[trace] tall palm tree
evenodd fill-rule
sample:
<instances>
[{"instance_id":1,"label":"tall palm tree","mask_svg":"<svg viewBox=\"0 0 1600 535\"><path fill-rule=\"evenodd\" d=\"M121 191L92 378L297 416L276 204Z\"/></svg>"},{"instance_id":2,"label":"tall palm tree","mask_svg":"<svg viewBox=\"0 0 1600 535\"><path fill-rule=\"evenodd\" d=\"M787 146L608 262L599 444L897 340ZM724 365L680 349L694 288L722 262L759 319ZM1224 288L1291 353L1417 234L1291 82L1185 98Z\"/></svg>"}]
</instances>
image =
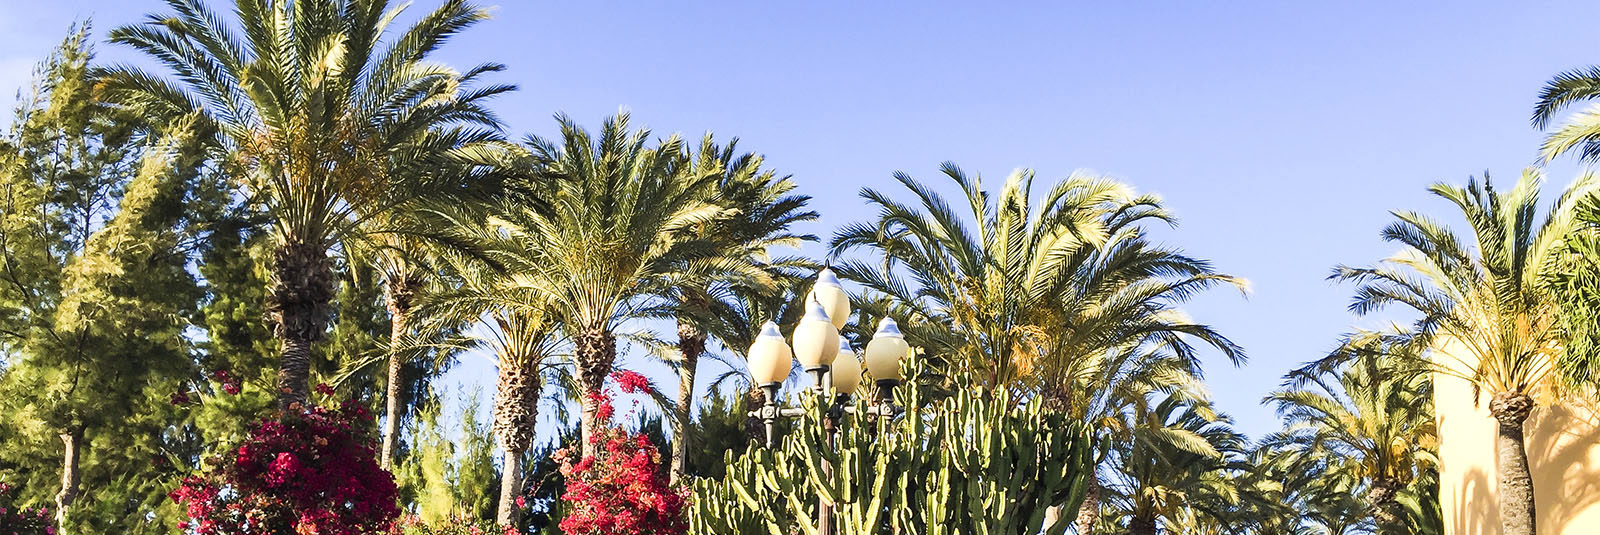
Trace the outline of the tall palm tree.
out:
<instances>
[{"instance_id":1,"label":"tall palm tree","mask_svg":"<svg viewBox=\"0 0 1600 535\"><path fill-rule=\"evenodd\" d=\"M1040 396L1048 404L1107 431L1106 422L1121 422L1125 407L1149 393L1195 384L1201 372L1195 342L1218 349L1236 363L1244 361L1243 351L1211 328L1187 319L1176 306L1196 293L1218 285L1243 286L1244 281L1215 272L1207 262L1149 243L1144 224L1174 219L1154 196L1134 194L1127 186L1104 179L1076 174L1054 185L1038 207L1031 196L1033 173L1025 170L1013 172L995 200L979 181L948 162L942 172L959 188L970 211L964 217L930 187L900 173L895 177L916 195L921 208L899 203L870 188L861 194L880 210L878 222L847 226L833 238L835 255L860 246L882 254L881 263L845 262L838 268L847 277L861 282L871 294L884 297L881 308L865 302L862 307L903 319L902 326L913 343L960 365L982 370L991 388L1008 388ZM1094 525L1098 510L1098 481L1092 480L1078 518L1082 533Z\"/></svg>"},{"instance_id":2,"label":"tall palm tree","mask_svg":"<svg viewBox=\"0 0 1600 535\"><path fill-rule=\"evenodd\" d=\"M448 332L467 331L466 340L444 344L451 349L489 349L498 369L492 428L502 450L501 490L495 519L502 525L515 525L517 518L516 498L522 494L523 458L533 442L538 403L543 394L542 371L555 357L562 341L558 316L541 293L518 284L515 273L505 271L492 260L524 243L497 229L480 225L482 211L441 208L428 212L458 237L454 243L499 244L506 248L492 249L482 257L446 252L439 255L446 277L453 283L450 288L421 298L415 311L422 323L423 341Z\"/></svg>"},{"instance_id":3,"label":"tall palm tree","mask_svg":"<svg viewBox=\"0 0 1600 535\"><path fill-rule=\"evenodd\" d=\"M1534 406L1555 401L1562 352L1557 325L1558 306L1548 283L1551 262L1573 224L1575 202L1593 190L1593 180L1582 177L1541 217L1538 210L1541 174L1529 169L1509 192L1496 191L1489 179L1470 179L1465 187L1436 183L1429 191L1453 204L1470 226L1470 243L1427 216L1412 212L1396 212L1396 221L1384 230L1383 237L1404 247L1399 253L1370 267L1338 266L1330 278L1359 284L1350 310L1361 315L1396 305L1414 311L1421 317L1386 337L1397 353L1427 358L1433 372L1467 381L1478 393L1489 396L1489 410L1498 423L1496 445L1503 532L1509 535L1533 535L1536 531L1534 492L1524 442L1524 423ZM1338 353L1304 368L1309 371L1332 369L1350 357Z\"/></svg>"},{"instance_id":4,"label":"tall palm tree","mask_svg":"<svg viewBox=\"0 0 1600 535\"><path fill-rule=\"evenodd\" d=\"M667 288L663 295L664 301L659 307L660 315L673 317L677 324L680 381L677 402L671 418L674 440L670 472L672 480L677 480L684 470L691 441L689 424L698 365L708 340L707 324L723 322L728 307L721 303L740 291L782 294L784 289L776 286L804 262L796 257L771 257L772 248L793 247L816 240L815 236L795 233L790 226L819 218L818 212L804 209L810 196L794 194L795 184L786 176L780 177L772 170L763 168L764 159L757 154L736 152L737 138L720 148L708 134L703 140L693 163L679 166L694 173L719 171L714 202L733 211L728 217L711 220L683 229L691 237L709 241L724 264L741 264L748 273L747 279L757 283L740 289L730 281L704 277L685 281Z\"/></svg>"},{"instance_id":5,"label":"tall palm tree","mask_svg":"<svg viewBox=\"0 0 1600 535\"><path fill-rule=\"evenodd\" d=\"M1318 456L1335 457L1348 461L1339 464L1350 478L1366 487L1366 510L1377 532L1388 533L1399 528L1403 512L1400 507L1401 493L1425 475L1429 468L1437 465L1437 430L1432 408L1432 383L1425 369L1408 360L1385 354L1382 347L1371 347L1372 354L1352 360L1346 368L1334 376L1291 374L1290 380L1294 387L1276 391L1265 398L1285 421L1286 429L1267 437L1266 442L1274 447L1317 452ZM1363 337L1377 342L1382 337Z\"/></svg>"},{"instance_id":6,"label":"tall palm tree","mask_svg":"<svg viewBox=\"0 0 1600 535\"><path fill-rule=\"evenodd\" d=\"M682 141L676 135L648 148L649 130L631 130L627 113L606 120L597 138L564 116L558 117L562 138L555 142L531 136L526 144L527 170L542 206L513 206L495 212L493 219L504 234L524 242L518 248L496 253L495 259L516 276L519 285L540 293L556 311L574 345L575 375L583 400L582 422L584 452L592 455L601 389L616 359L616 327L648 304L645 299L683 281L726 274L730 277L744 270L721 259L714 244L685 230L727 216L732 211L710 201L721 171L704 167L682 168Z\"/></svg>"},{"instance_id":7,"label":"tall palm tree","mask_svg":"<svg viewBox=\"0 0 1600 535\"><path fill-rule=\"evenodd\" d=\"M143 52L171 72L169 79L128 65L104 70L103 85L118 99L159 117L198 111L217 127L222 158L251 200L270 214L276 243L270 264L272 287L267 302L282 349L278 382L280 406L287 408L306 399L312 345L325 334L335 282L329 252L364 222L425 190L438 187L410 173L392 173L404 159L417 157L416 140L437 128L456 126L493 130L497 120L481 106L483 99L510 89L506 86L467 87L477 76L502 68L489 63L462 73L427 59L447 38L487 17L486 11L464 0L447 0L386 43L381 38L406 5L391 8L386 0L236 0L236 21L227 21L199 0L167 0L171 12L111 31L110 40Z\"/></svg>"},{"instance_id":8,"label":"tall palm tree","mask_svg":"<svg viewBox=\"0 0 1600 535\"><path fill-rule=\"evenodd\" d=\"M417 182L451 186L445 191L430 191L362 219L364 224L344 240L344 250L366 249L382 280L384 297L390 320L390 338L386 353L385 408L380 448L381 466L392 468L399 438L399 424L406 411L402 401L402 392L406 385L402 372L408 363L415 362L418 353L413 340L412 309L420 294L429 288L431 265L437 263L434 249L458 244L451 238L452 228L437 228L440 222L415 216L442 202L459 203L488 199L501 193L492 180L482 180L474 174L480 163L473 158L485 152L503 148L498 132L455 128L432 130L403 148L410 156L391 159L398 166L390 170L393 175L408 174Z\"/></svg>"}]
</instances>

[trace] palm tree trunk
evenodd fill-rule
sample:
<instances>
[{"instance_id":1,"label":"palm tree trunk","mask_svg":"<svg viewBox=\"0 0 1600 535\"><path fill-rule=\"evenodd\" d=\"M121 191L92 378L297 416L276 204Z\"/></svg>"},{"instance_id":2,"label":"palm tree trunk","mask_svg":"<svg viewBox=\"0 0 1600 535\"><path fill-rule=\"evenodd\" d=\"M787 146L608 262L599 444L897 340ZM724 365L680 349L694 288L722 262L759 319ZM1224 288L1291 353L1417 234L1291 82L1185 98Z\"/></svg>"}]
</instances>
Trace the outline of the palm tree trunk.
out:
<instances>
[{"instance_id":1,"label":"palm tree trunk","mask_svg":"<svg viewBox=\"0 0 1600 535\"><path fill-rule=\"evenodd\" d=\"M80 477L80 453L82 438L82 428L73 428L58 435L64 444L64 452L62 466L61 486L56 498L56 511L55 516L58 529L61 535L68 535L67 517L69 510L79 493Z\"/></svg>"},{"instance_id":2,"label":"palm tree trunk","mask_svg":"<svg viewBox=\"0 0 1600 535\"><path fill-rule=\"evenodd\" d=\"M381 466L387 469L392 469L394 456L398 440L399 423L403 414L400 399L404 358L401 348L409 327L409 318L416 285L414 281L404 276L395 276L388 279L385 286L386 299L391 321L390 346L386 385L385 420L382 434L381 453Z\"/></svg>"},{"instance_id":3,"label":"palm tree trunk","mask_svg":"<svg viewBox=\"0 0 1600 535\"><path fill-rule=\"evenodd\" d=\"M599 408L604 395L602 391L606 377L611 373L615 358L615 337L611 331L603 327L590 327L578 333L574 338L578 385L582 391L581 443L584 456L594 456L598 450L598 445L594 442L600 427L606 423L600 421Z\"/></svg>"},{"instance_id":4,"label":"palm tree trunk","mask_svg":"<svg viewBox=\"0 0 1600 535\"><path fill-rule=\"evenodd\" d=\"M500 492L497 508L496 521L501 526L513 526L519 521L520 511L516 504L516 498L521 494L522 452L503 451L503 467Z\"/></svg>"},{"instance_id":5,"label":"palm tree trunk","mask_svg":"<svg viewBox=\"0 0 1600 535\"><path fill-rule=\"evenodd\" d=\"M678 346L683 358L680 374L680 384L677 402L673 416L673 430L676 443L672 455L669 481L676 483L686 471L687 453L691 443L690 428L691 408L698 361L706 346L706 335L697 327L681 319L678 324L679 341Z\"/></svg>"},{"instance_id":6,"label":"palm tree trunk","mask_svg":"<svg viewBox=\"0 0 1600 535\"><path fill-rule=\"evenodd\" d=\"M514 501L521 493L522 457L532 442L541 386L533 359L510 355L502 355L500 359L501 364L498 376L492 428L503 450L503 462L501 478L501 490L495 519L502 527L517 523L519 511Z\"/></svg>"},{"instance_id":7,"label":"palm tree trunk","mask_svg":"<svg viewBox=\"0 0 1600 535\"><path fill-rule=\"evenodd\" d=\"M1524 424L1533 407L1533 400L1526 394L1519 392L1496 393L1490 404L1490 410L1498 422L1498 430L1496 438L1497 461L1499 477L1500 511L1503 535L1536 535L1536 507L1532 480L1524 440Z\"/></svg>"},{"instance_id":8,"label":"palm tree trunk","mask_svg":"<svg viewBox=\"0 0 1600 535\"><path fill-rule=\"evenodd\" d=\"M279 406L286 414L305 404L308 395L312 347L325 333L329 319L330 304L334 291L334 274L325 247L290 240L274 250L272 269L272 290L268 297L268 310L275 321L275 333L280 339L282 353L277 381Z\"/></svg>"},{"instance_id":9,"label":"palm tree trunk","mask_svg":"<svg viewBox=\"0 0 1600 535\"><path fill-rule=\"evenodd\" d=\"M1078 510L1075 522L1077 533L1085 535L1092 533L1093 527L1100 515L1101 488L1096 474L1092 474L1088 477L1084 499Z\"/></svg>"},{"instance_id":10,"label":"palm tree trunk","mask_svg":"<svg viewBox=\"0 0 1600 535\"><path fill-rule=\"evenodd\" d=\"M1155 518L1135 516L1129 522L1129 531L1130 535L1157 535L1157 523Z\"/></svg>"},{"instance_id":11,"label":"palm tree trunk","mask_svg":"<svg viewBox=\"0 0 1600 535\"><path fill-rule=\"evenodd\" d=\"M1372 483L1367 495L1368 505L1371 511L1373 521L1377 528L1376 533L1384 533L1396 524L1398 520L1393 509L1399 489L1399 483L1390 479L1375 479Z\"/></svg>"}]
</instances>

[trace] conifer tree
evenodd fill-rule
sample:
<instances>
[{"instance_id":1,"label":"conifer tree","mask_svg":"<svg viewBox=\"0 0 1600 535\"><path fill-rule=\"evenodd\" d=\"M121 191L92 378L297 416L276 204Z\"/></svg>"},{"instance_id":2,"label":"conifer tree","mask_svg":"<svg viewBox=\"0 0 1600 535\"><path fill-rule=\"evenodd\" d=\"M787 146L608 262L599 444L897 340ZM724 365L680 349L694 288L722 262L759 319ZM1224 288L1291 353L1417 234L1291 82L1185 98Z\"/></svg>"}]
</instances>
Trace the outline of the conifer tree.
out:
<instances>
[{"instance_id":1,"label":"conifer tree","mask_svg":"<svg viewBox=\"0 0 1600 535\"><path fill-rule=\"evenodd\" d=\"M40 501L53 491L56 521L63 533L137 532L151 529L150 514L166 490L160 483L165 461L182 443L182 433L168 433L171 411L163 409L168 395L193 373L193 345L185 333L203 295L188 268L188 251L204 227L191 205L206 201L193 193L216 175L208 172L202 122L184 118L157 129L141 127L126 110L105 104L88 74L92 52L86 41L87 25L81 25L41 67L32 97L22 104L0 154L0 238L5 253L0 259L0 346L6 355L0 395L9 415L7 440L0 454L25 486L25 499Z\"/></svg>"}]
</instances>

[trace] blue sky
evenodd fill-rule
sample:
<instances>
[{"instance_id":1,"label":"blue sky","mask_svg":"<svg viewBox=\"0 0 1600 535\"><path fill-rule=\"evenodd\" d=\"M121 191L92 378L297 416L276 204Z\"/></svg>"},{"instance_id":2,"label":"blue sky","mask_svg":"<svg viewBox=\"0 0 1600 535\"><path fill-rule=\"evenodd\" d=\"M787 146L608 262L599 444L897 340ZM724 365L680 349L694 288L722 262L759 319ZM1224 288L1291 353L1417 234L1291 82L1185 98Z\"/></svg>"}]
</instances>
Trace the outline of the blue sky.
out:
<instances>
[{"instance_id":1,"label":"blue sky","mask_svg":"<svg viewBox=\"0 0 1600 535\"><path fill-rule=\"evenodd\" d=\"M495 18L459 36L439 57L459 66L494 60L510 66L500 78L523 88L499 102L510 132L550 134L558 111L593 126L623 106L659 133L738 135L742 147L765 153L771 166L793 175L824 216L810 231L825 236L840 225L872 216L855 192L864 185L892 190L891 171L935 180L938 163L949 159L997 184L1015 167L1033 167L1044 180L1089 168L1162 195L1182 219L1179 229L1159 232L1161 239L1252 282L1249 298L1218 290L1187 308L1244 346L1252 358L1242 369L1213 361L1208 378L1219 404L1254 436L1277 428L1272 412L1258 403L1286 370L1325 351L1357 320L1344 310L1352 289L1323 280L1334 264L1371 262L1395 250L1377 238L1392 208L1448 212L1423 189L1434 181L1460 182L1487 169L1507 181L1533 161L1540 136L1527 121L1540 85L1558 71L1600 62L1600 4L1589 2L1326 3L1164 2L1113 4L934 2L505 2L494 9ZM73 20L93 16L98 33L163 7L154 0L28 2L0 0L0 91L9 97ZM1570 182L1576 167L1566 162L1549 168L1551 190ZM475 382L492 371L474 363L453 376ZM127 51L102 45L102 59L128 58ZM412 14L434 5L418 0Z\"/></svg>"}]
</instances>

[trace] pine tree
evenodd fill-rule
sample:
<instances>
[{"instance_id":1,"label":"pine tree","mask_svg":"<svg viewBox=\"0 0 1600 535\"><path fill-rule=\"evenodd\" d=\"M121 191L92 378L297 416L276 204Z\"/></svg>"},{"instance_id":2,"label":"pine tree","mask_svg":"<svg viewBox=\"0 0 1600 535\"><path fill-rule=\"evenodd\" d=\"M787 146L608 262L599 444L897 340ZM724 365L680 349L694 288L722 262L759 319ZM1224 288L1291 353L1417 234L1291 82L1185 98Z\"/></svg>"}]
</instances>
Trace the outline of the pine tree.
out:
<instances>
[{"instance_id":1,"label":"pine tree","mask_svg":"<svg viewBox=\"0 0 1600 535\"><path fill-rule=\"evenodd\" d=\"M7 367L0 379L0 397L12 417L0 457L21 478L28 501L43 502L51 492L62 533L138 532L152 530L151 513L162 501L165 458L186 446L181 433L169 432L172 412L165 401L193 371L193 345L185 334L203 296L188 268L188 250L205 227L190 208L202 183L212 179L201 140L209 135L197 120L180 120L157 129L141 127L130 114L101 100L88 71L92 52L86 40L87 25L81 25L41 67L33 96L22 104L0 157L0 193L4 207L0 230L5 256L0 258L0 328Z\"/></svg>"}]
</instances>

